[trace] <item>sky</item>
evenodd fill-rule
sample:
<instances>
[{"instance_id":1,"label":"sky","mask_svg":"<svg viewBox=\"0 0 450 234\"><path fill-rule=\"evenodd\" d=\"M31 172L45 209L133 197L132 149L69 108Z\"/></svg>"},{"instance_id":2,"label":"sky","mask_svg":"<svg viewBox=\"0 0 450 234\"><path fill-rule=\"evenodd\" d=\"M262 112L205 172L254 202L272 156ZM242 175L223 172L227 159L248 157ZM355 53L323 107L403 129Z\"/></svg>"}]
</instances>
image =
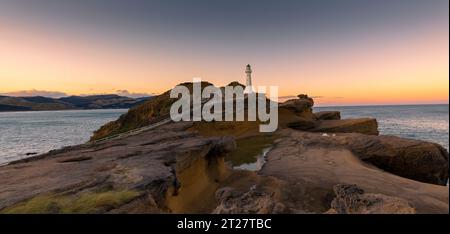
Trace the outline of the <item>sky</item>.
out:
<instances>
[{"instance_id":1,"label":"sky","mask_svg":"<svg viewBox=\"0 0 450 234\"><path fill-rule=\"evenodd\" d=\"M220 86L236 80L245 83L245 65L252 64L254 85L279 85L279 96L286 97L304 93L314 97L317 105L363 105L398 104L449 103L449 0L282 0L278 1L258 0L129 0L125 1L115 0L0 0L0 94L31 95L35 93L50 96L114 93L136 96L161 93L193 78L198 77Z\"/></svg>"}]
</instances>

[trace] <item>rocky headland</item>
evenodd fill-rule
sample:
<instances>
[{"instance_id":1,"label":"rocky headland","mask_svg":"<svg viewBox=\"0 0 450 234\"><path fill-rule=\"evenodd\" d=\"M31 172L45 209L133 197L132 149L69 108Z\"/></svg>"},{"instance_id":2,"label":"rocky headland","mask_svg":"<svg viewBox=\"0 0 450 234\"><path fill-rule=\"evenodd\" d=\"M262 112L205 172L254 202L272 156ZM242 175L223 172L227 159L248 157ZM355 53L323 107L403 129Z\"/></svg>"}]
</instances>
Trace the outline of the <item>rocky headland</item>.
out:
<instances>
[{"instance_id":1,"label":"rocky headland","mask_svg":"<svg viewBox=\"0 0 450 234\"><path fill-rule=\"evenodd\" d=\"M127 109L141 104L150 99L151 97L132 98L113 94L107 95L74 96L72 96L57 98L53 98L40 96L22 97L4 96L0 95L0 112L17 111L41 111L64 110L79 110L102 109Z\"/></svg>"},{"instance_id":2,"label":"rocky headland","mask_svg":"<svg viewBox=\"0 0 450 234\"><path fill-rule=\"evenodd\" d=\"M339 112L313 112L314 100L306 95L279 104L279 129L273 133L259 133L257 122L173 122L167 119L171 103L175 102L167 92L131 109L117 120L107 124L95 132L90 142L57 150L44 154L11 163L0 168L0 213L324 213L328 214L419 213L448 213L448 152L439 144L390 136L379 135L377 121L372 118L342 120ZM268 145L270 149L264 158L264 163L259 170L236 169L235 163L248 163L249 156L254 159ZM184 83L187 87L192 88L192 84Z\"/></svg>"}]
</instances>

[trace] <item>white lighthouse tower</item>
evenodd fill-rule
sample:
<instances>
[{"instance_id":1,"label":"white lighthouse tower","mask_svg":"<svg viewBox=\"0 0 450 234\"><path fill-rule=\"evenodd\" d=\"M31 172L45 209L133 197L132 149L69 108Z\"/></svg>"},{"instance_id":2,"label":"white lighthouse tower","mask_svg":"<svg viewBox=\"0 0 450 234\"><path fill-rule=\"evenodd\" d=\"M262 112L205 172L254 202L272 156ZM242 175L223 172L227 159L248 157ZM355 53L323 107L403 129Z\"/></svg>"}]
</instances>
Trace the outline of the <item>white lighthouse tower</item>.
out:
<instances>
[{"instance_id":1,"label":"white lighthouse tower","mask_svg":"<svg viewBox=\"0 0 450 234\"><path fill-rule=\"evenodd\" d=\"M251 75L252 72L250 64L249 63L246 67L245 74L246 72L246 86L244 92L245 93L252 93L254 92L252 84Z\"/></svg>"}]
</instances>

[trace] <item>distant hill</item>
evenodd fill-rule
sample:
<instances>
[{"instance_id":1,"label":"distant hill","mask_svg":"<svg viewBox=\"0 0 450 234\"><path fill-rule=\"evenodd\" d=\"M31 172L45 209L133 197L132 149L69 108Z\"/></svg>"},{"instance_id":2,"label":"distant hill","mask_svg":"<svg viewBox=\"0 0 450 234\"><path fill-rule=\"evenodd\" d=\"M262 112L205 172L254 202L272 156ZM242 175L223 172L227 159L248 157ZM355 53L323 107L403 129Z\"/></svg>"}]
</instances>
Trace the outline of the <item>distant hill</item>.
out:
<instances>
[{"instance_id":1,"label":"distant hill","mask_svg":"<svg viewBox=\"0 0 450 234\"><path fill-rule=\"evenodd\" d=\"M39 96L29 97L22 97L0 96L0 112L9 111L33 111L56 110L90 109L127 109L141 104L150 99L152 97L132 98L116 95L112 95L102 95L80 96L72 96L60 98L51 98Z\"/></svg>"}]
</instances>

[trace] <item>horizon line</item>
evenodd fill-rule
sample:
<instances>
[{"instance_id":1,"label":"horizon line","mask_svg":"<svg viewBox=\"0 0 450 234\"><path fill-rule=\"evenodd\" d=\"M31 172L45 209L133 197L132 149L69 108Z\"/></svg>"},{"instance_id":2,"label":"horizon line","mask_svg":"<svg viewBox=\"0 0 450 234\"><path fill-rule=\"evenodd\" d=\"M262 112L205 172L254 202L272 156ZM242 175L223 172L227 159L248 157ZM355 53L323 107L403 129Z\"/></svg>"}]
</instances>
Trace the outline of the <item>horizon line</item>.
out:
<instances>
[{"instance_id":1,"label":"horizon line","mask_svg":"<svg viewBox=\"0 0 450 234\"><path fill-rule=\"evenodd\" d=\"M435 105L450 105L449 102L439 102L435 103L399 103L395 104L389 103L382 104L384 103L374 104L339 104L319 104L312 107L325 107L323 108L330 107L365 107L388 106L412 106ZM21 98L38 97L42 97L54 99L58 99L63 98L76 96L81 97L94 96L98 96L115 95L119 96L132 98L136 99L138 98L153 97L161 95L159 94L152 94L147 96L137 97L132 97L125 95L121 95L116 93L90 94L74 95L70 95L58 97L54 97L42 95L28 96L18 96L1 94L0 92L0 96L9 97ZM283 102L278 102L281 103Z\"/></svg>"},{"instance_id":2,"label":"horizon line","mask_svg":"<svg viewBox=\"0 0 450 234\"><path fill-rule=\"evenodd\" d=\"M334 105L321 105L313 106L313 108L316 107L368 107L393 106L415 106L434 105L449 105L448 101L447 103L414 103L396 104L357 104L351 105L353 104L346 105L348 104L338 105L340 104Z\"/></svg>"}]
</instances>

